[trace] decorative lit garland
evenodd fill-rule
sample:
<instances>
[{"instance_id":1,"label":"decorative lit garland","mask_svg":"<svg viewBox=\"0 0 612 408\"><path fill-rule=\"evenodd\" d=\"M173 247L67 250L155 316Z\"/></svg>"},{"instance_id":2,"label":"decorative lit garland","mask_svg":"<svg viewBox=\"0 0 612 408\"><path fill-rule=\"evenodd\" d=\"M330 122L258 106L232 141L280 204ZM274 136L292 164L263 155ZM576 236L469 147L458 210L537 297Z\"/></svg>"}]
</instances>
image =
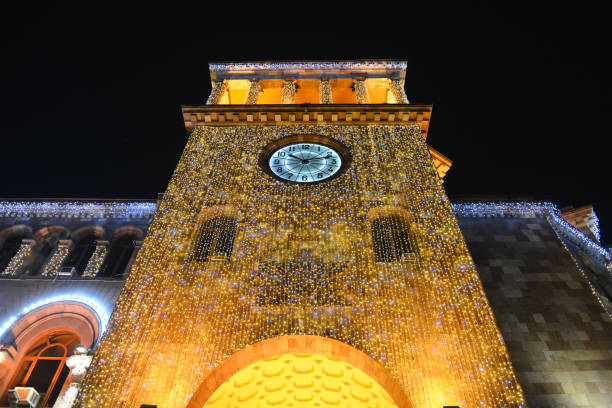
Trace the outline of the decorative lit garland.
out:
<instances>
[{"instance_id":1,"label":"decorative lit garland","mask_svg":"<svg viewBox=\"0 0 612 408\"><path fill-rule=\"evenodd\" d=\"M353 84L353 87L356 95L356 99L358 104L369 104L371 103L368 91L365 85L365 80L363 79L356 79Z\"/></svg>"},{"instance_id":2,"label":"decorative lit garland","mask_svg":"<svg viewBox=\"0 0 612 408\"><path fill-rule=\"evenodd\" d=\"M92 278L97 276L105 258L107 252L107 248L108 244L106 242L103 244L97 244L94 251L91 256L84 271L82 276Z\"/></svg>"},{"instance_id":3,"label":"decorative lit garland","mask_svg":"<svg viewBox=\"0 0 612 408\"><path fill-rule=\"evenodd\" d=\"M341 340L378 360L400 383L416 407L438 407L446 405L522 408L525 400L473 262L418 126L410 125L292 125L253 126L195 127L114 310L113 317L97 351L78 406L92 408L131 406L152 402L166 408L182 408L208 372L236 351L263 339L290 334L312 334ZM333 137L351 148L353 162L345 176L313 186L287 184L263 175L257 164L261 147L287 134L318 134ZM375 262L368 211L381 208L405 210L419 263ZM203 210L210 220L236 212L238 224L231 259L217 262L193 262L190 257ZM200 242L215 240L223 226L220 221ZM309 269L321 282L313 283ZM220 159L232 166L218 166ZM170 382L174 392L166 392Z\"/></svg>"},{"instance_id":4,"label":"decorative lit garland","mask_svg":"<svg viewBox=\"0 0 612 408\"><path fill-rule=\"evenodd\" d=\"M101 218L151 218L155 212L156 208L156 202L99 202L57 201L59 202L47 201L40 202L32 201L17 202L11 201L0 201L0 217L14 218L21 217L54 218L78 218L82 217Z\"/></svg>"},{"instance_id":5,"label":"decorative lit garland","mask_svg":"<svg viewBox=\"0 0 612 408\"><path fill-rule=\"evenodd\" d=\"M555 233L557 237L572 260L581 274L583 279L587 284L590 289L592 294L606 312L611 319L612 317L612 310L608 306L603 300L595 288L592 284L586 273L576 258L573 253L568 247L566 243L558 229L552 224L557 221L552 219L554 217L549 217L549 222L553 228L552 228ZM612 272L608 266L608 270Z\"/></svg>"},{"instance_id":6,"label":"decorative lit garland","mask_svg":"<svg viewBox=\"0 0 612 408\"><path fill-rule=\"evenodd\" d=\"M48 261L44 266L42 270L41 275L45 277L55 275L59 270L65 259L68 255L70 250L70 246L72 245L72 241L68 240L60 240L52 255Z\"/></svg>"},{"instance_id":7,"label":"decorative lit garland","mask_svg":"<svg viewBox=\"0 0 612 408\"><path fill-rule=\"evenodd\" d=\"M30 239L23 239L20 247L17 252L13 257L1 275L13 276L22 268L24 259L31 253L35 241Z\"/></svg>"},{"instance_id":8,"label":"decorative lit garland","mask_svg":"<svg viewBox=\"0 0 612 408\"><path fill-rule=\"evenodd\" d=\"M397 79L390 79L390 90L394 100L393 103L400 104L410 104L402 84L401 80Z\"/></svg>"},{"instance_id":9,"label":"decorative lit garland","mask_svg":"<svg viewBox=\"0 0 612 408\"><path fill-rule=\"evenodd\" d=\"M331 104L333 103L332 92L332 87L329 78L322 78L319 85L319 96L320 104Z\"/></svg>"},{"instance_id":10,"label":"decorative lit garland","mask_svg":"<svg viewBox=\"0 0 612 408\"><path fill-rule=\"evenodd\" d=\"M62 302L76 302L81 303L91 308L95 313L99 319L100 325L99 338L104 332L109 318L109 314L105 307L93 299L88 296L77 294L65 294L44 299L33 303L24 308L21 312L7 319L0 327L0 339L8 329L23 316L36 309L53 303Z\"/></svg>"},{"instance_id":11,"label":"decorative lit garland","mask_svg":"<svg viewBox=\"0 0 612 408\"><path fill-rule=\"evenodd\" d=\"M569 240L588 254L603 263L612 273L612 256L606 249L599 245L579 230L570 224L560 216L560 212L557 206L550 202L471 202L469 203L453 203L452 206L457 217L485 218L492 217L517 217L524 218L549 217L551 225L559 235L564 237Z\"/></svg>"},{"instance_id":12,"label":"decorative lit garland","mask_svg":"<svg viewBox=\"0 0 612 408\"><path fill-rule=\"evenodd\" d=\"M297 88L295 81L291 79L285 79L282 89L282 99L281 104L295 104L295 99Z\"/></svg>"},{"instance_id":13,"label":"decorative lit garland","mask_svg":"<svg viewBox=\"0 0 612 408\"><path fill-rule=\"evenodd\" d=\"M336 62L272 62L250 63L213 63L209 64L210 71L216 73L239 72L262 71L285 71L289 70L302 71L322 70L361 71L386 70L405 70L407 66L406 61L365 61L359 62L340 61Z\"/></svg>"},{"instance_id":14,"label":"decorative lit garland","mask_svg":"<svg viewBox=\"0 0 612 408\"><path fill-rule=\"evenodd\" d=\"M221 80L216 82L215 80L214 85L208 98L206 104L209 105L215 105L219 103L226 91L228 86L226 81Z\"/></svg>"},{"instance_id":15,"label":"decorative lit garland","mask_svg":"<svg viewBox=\"0 0 612 408\"><path fill-rule=\"evenodd\" d=\"M258 79L252 79L250 82L249 89L247 94L245 98L244 104L257 104L257 103L261 89L261 85Z\"/></svg>"}]
</instances>

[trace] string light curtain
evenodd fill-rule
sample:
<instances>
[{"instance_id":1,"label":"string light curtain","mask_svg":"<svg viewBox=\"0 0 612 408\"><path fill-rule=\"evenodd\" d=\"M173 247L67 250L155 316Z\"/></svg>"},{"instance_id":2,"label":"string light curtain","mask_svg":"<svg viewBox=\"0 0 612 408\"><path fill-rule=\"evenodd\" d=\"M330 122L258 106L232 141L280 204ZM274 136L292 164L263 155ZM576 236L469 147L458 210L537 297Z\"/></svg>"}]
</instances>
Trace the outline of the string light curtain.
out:
<instances>
[{"instance_id":1,"label":"string light curtain","mask_svg":"<svg viewBox=\"0 0 612 408\"><path fill-rule=\"evenodd\" d=\"M206 103L208 105L214 105L218 104L225 93L228 87L227 82L223 80L218 80L220 81L215 81L213 87L209 96Z\"/></svg>"},{"instance_id":2,"label":"string light curtain","mask_svg":"<svg viewBox=\"0 0 612 408\"><path fill-rule=\"evenodd\" d=\"M21 244L16 254L10 261L7 266L2 273L2 275L14 276L21 269L26 258L31 254L35 241L31 239L23 239Z\"/></svg>"},{"instance_id":3,"label":"string light curtain","mask_svg":"<svg viewBox=\"0 0 612 408\"><path fill-rule=\"evenodd\" d=\"M399 381L415 407L438 408L446 404L467 407L524 407L524 398L471 257L418 126L412 125L286 125L254 126L197 127L191 135L113 313L86 380L78 407L136 407L145 402L166 408L184 407L208 373L238 350L264 339L291 334L306 334L331 337L359 349L377 360ZM257 161L264 146L284 136L298 134L318 134L335 138L350 148L353 162L343 175L327 182L307 185L281 182L265 174ZM398 209L409 215L406 223L397 225L411 235L419 263L377 262L373 241L371 212L381 207ZM212 209L210 216L225 216L227 207L239 212L232 254L226 261L194 262L190 257L200 224L196 221L204 209Z\"/></svg>"},{"instance_id":4,"label":"string light curtain","mask_svg":"<svg viewBox=\"0 0 612 408\"><path fill-rule=\"evenodd\" d=\"M390 89L392 97L392 103L403 104L410 104L402 84L401 80L397 79L390 79Z\"/></svg>"},{"instance_id":5,"label":"string light curtain","mask_svg":"<svg viewBox=\"0 0 612 408\"><path fill-rule=\"evenodd\" d=\"M356 98L358 104L369 104L371 103L369 95L367 88L365 84L365 79L359 78L354 81L353 86Z\"/></svg>"},{"instance_id":6,"label":"string light curtain","mask_svg":"<svg viewBox=\"0 0 612 408\"><path fill-rule=\"evenodd\" d=\"M258 98L259 98L259 94L261 91L261 85L259 80L257 79L253 79L250 81L249 88L247 94L245 98L244 104L257 104Z\"/></svg>"},{"instance_id":7,"label":"string light curtain","mask_svg":"<svg viewBox=\"0 0 612 408\"><path fill-rule=\"evenodd\" d=\"M332 92L332 87L329 78L322 78L319 85L319 94L320 104L331 104L333 103Z\"/></svg>"},{"instance_id":8,"label":"string light curtain","mask_svg":"<svg viewBox=\"0 0 612 408\"><path fill-rule=\"evenodd\" d=\"M285 79L283 84L282 91L282 104L294 104L297 90L297 85L293 79Z\"/></svg>"}]
</instances>

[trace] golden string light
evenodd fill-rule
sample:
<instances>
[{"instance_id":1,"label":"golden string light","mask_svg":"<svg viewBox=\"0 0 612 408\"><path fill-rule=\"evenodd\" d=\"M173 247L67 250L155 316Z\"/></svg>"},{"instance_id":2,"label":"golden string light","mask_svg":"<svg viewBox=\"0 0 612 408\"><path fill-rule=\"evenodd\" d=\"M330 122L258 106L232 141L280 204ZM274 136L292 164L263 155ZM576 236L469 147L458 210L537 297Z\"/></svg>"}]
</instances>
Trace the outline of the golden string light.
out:
<instances>
[{"instance_id":1,"label":"golden string light","mask_svg":"<svg viewBox=\"0 0 612 408\"><path fill-rule=\"evenodd\" d=\"M331 104L333 103L332 92L332 87L329 78L321 78L321 80L319 86L319 96L320 104Z\"/></svg>"},{"instance_id":2,"label":"golden string light","mask_svg":"<svg viewBox=\"0 0 612 408\"><path fill-rule=\"evenodd\" d=\"M20 270L23 265L24 261L30 254L33 248L35 241L28 239L24 239L18 250L8 264L4 270L2 274L5 275L13 276Z\"/></svg>"},{"instance_id":3,"label":"golden string light","mask_svg":"<svg viewBox=\"0 0 612 408\"><path fill-rule=\"evenodd\" d=\"M410 103L404 90L401 80L397 79L390 79L390 85L389 89L391 92L392 98L391 103L406 104Z\"/></svg>"},{"instance_id":4,"label":"golden string light","mask_svg":"<svg viewBox=\"0 0 612 408\"><path fill-rule=\"evenodd\" d=\"M96 277L99 272L102 265L107 252L107 248L108 244L107 243L103 244L97 244L83 272L83 277Z\"/></svg>"},{"instance_id":5,"label":"golden string light","mask_svg":"<svg viewBox=\"0 0 612 408\"><path fill-rule=\"evenodd\" d=\"M66 257L68 256L72 242L68 240L60 240L57 246L48 261L44 266L41 273L42 276L50 276L54 275L58 272Z\"/></svg>"},{"instance_id":6,"label":"golden string light","mask_svg":"<svg viewBox=\"0 0 612 408\"><path fill-rule=\"evenodd\" d=\"M261 85L259 80L257 79L253 79L250 81L249 88L247 94L245 98L244 104L256 104L259 97L259 94L261 90Z\"/></svg>"},{"instance_id":7,"label":"golden string light","mask_svg":"<svg viewBox=\"0 0 612 408\"><path fill-rule=\"evenodd\" d=\"M199 126L193 131L156 214L97 351L77 406L91 408L137 407L144 402L166 408L184 407L208 373L241 348L268 338L292 334L307 334L329 337L349 344L380 362L402 386L415 407L438 408L446 404L467 407L524 407L524 397L471 257L418 126L414 125L251 125L239 126ZM309 185L282 182L266 174L258 163L263 147L283 136L316 134L334 138L349 147L353 161L344 174L332 180ZM373 222L380 217L389 217L385 228L395 239L373 238ZM410 250L411 257L377 261L374 240L389 254ZM193 252L213 248L218 251L208 260L194 259Z\"/></svg>"},{"instance_id":8,"label":"golden string light","mask_svg":"<svg viewBox=\"0 0 612 408\"><path fill-rule=\"evenodd\" d=\"M206 103L208 105L213 105L218 104L223 96L227 90L228 86L227 82L223 80L218 80L220 81L215 81L213 87L209 96Z\"/></svg>"},{"instance_id":9,"label":"golden string light","mask_svg":"<svg viewBox=\"0 0 612 408\"><path fill-rule=\"evenodd\" d=\"M354 81L353 86L356 98L358 104L369 104L371 103L368 91L363 78L359 78Z\"/></svg>"},{"instance_id":10,"label":"golden string light","mask_svg":"<svg viewBox=\"0 0 612 408\"><path fill-rule=\"evenodd\" d=\"M284 104L295 104L295 98L297 90L297 85L293 79L285 79L283 83L281 103Z\"/></svg>"}]
</instances>

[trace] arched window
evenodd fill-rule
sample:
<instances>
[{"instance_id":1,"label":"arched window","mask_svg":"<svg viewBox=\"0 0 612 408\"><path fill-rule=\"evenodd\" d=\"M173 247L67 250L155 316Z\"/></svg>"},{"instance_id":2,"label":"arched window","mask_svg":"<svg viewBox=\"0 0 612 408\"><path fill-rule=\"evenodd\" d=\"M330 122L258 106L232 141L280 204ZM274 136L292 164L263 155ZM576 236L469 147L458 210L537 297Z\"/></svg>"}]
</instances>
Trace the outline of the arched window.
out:
<instances>
[{"instance_id":1,"label":"arched window","mask_svg":"<svg viewBox=\"0 0 612 408\"><path fill-rule=\"evenodd\" d=\"M228 216L221 216L209 219L199 227L195 237L195 241L190 260L197 261L222 260L230 257L232 252L237 228L237 222L236 218Z\"/></svg>"},{"instance_id":2,"label":"arched window","mask_svg":"<svg viewBox=\"0 0 612 408\"><path fill-rule=\"evenodd\" d=\"M412 253L410 241L410 231L409 226L403 216L393 214L376 218L372 223L372 236L376 262L391 262L400 260L404 258L406 254Z\"/></svg>"},{"instance_id":3,"label":"arched window","mask_svg":"<svg viewBox=\"0 0 612 408\"><path fill-rule=\"evenodd\" d=\"M2 273L19 249L24 238L30 238L32 234L30 228L24 225L15 226L3 231L0 235L0 273Z\"/></svg>"},{"instance_id":4,"label":"arched window","mask_svg":"<svg viewBox=\"0 0 612 408\"><path fill-rule=\"evenodd\" d=\"M98 227L85 227L76 231L72 234L73 242L73 247L63 263L63 267L74 267L78 275L82 275L96 247L96 240L102 236L103 230Z\"/></svg>"},{"instance_id":5,"label":"arched window","mask_svg":"<svg viewBox=\"0 0 612 408\"><path fill-rule=\"evenodd\" d=\"M51 407L55 402L70 371L65 364L67 357L73 354L75 348L78 344L78 338L75 333L67 331L57 331L43 336L33 344L23 358L16 373L11 382L10 388L22 386L35 388L41 396L40 407Z\"/></svg>"},{"instance_id":6,"label":"arched window","mask_svg":"<svg viewBox=\"0 0 612 408\"><path fill-rule=\"evenodd\" d=\"M35 275L40 274L42 268L52 255L60 240L66 239L70 233L65 227L59 226L52 226L50 227L46 227L38 231L35 235L37 240L30 255L27 260L24 261L23 269L30 275Z\"/></svg>"}]
</instances>

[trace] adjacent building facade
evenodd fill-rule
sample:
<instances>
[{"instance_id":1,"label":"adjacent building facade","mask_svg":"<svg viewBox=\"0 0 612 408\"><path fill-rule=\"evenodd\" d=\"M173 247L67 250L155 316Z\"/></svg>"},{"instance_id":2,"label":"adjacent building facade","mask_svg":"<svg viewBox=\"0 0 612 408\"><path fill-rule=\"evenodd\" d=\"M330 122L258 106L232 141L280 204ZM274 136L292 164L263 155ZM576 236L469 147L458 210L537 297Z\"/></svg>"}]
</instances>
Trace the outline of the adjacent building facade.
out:
<instances>
[{"instance_id":1,"label":"adjacent building facade","mask_svg":"<svg viewBox=\"0 0 612 408\"><path fill-rule=\"evenodd\" d=\"M370 407L525 407L605 407L612 398L611 255L600 246L594 211L561 211L552 203L522 202L449 202L441 181L453 162L425 143L432 106L409 103L404 91L405 61L347 62L242 63L210 65L213 90L205 105L183 107L186 126L191 134L168 188L160 202L3 202L0 216L0 331L0 393L19 385L36 387L47 405L70 406L78 388L82 393L76 404L83 407L227 407L317 406ZM82 386L66 362L79 343L96 351Z\"/></svg>"}]
</instances>

